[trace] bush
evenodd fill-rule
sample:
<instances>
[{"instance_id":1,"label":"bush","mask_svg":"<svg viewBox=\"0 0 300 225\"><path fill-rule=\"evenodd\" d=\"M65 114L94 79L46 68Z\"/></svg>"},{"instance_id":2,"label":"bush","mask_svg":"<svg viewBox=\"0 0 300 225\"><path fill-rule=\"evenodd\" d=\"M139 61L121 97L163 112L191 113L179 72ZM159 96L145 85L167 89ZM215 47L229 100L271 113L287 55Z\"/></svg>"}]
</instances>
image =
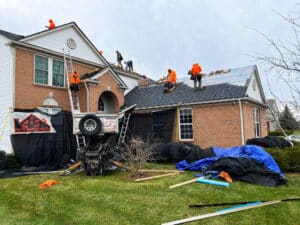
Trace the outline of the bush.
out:
<instances>
[{"instance_id":1,"label":"bush","mask_svg":"<svg viewBox=\"0 0 300 225\"><path fill-rule=\"evenodd\" d=\"M275 160L276 161L283 172L300 172L300 143L295 143L295 146L290 148L287 148L283 150L276 148L270 149L266 149L267 152L272 155Z\"/></svg>"},{"instance_id":2,"label":"bush","mask_svg":"<svg viewBox=\"0 0 300 225\"><path fill-rule=\"evenodd\" d=\"M283 136L284 135L281 130L276 130L274 131L270 131L268 135L269 136ZM293 130L285 130L286 134L288 135L292 135L293 134Z\"/></svg>"}]
</instances>

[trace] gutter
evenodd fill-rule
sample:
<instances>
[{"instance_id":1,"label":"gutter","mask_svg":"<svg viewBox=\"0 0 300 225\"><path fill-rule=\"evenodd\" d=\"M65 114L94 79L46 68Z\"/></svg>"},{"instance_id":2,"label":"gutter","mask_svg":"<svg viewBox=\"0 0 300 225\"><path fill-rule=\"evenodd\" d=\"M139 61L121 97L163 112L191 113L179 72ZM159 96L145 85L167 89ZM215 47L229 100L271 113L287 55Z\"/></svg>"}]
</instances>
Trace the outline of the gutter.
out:
<instances>
[{"instance_id":1,"label":"gutter","mask_svg":"<svg viewBox=\"0 0 300 225\"><path fill-rule=\"evenodd\" d=\"M240 119L241 135L241 140L243 146L245 144L244 129L244 124L243 111L241 99L237 100L239 101L239 107L240 115Z\"/></svg>"},{"instance_id":2,"label":"gutter","mask_svg":"<svg viewBox=\"0 0 300 225\"><path fill-rule=\"evenodd\" d=\"M228 99L218 100L208 101L198 102L188 103L180 104L182 103L177 104L167 105L158 106L150 107L146 107L136 108L135 111L138 110L152 109L161 108L168 108L172 107L185 106L200 105L216 103L230 102L234 101L245 100L249 100L248 96L243 98L238 98Z\"/></svg>"},{"instance_id":3,"label":"gutter","mask_svg":"<svg viewBox=\"0 0 300 225\"><path fill-rule=\"evenodd\" d=\"M87 105L86 109L87 107L87 112L90 112L90 107L88 106L90 106L89 102L90 104L89 98L90 100L90 95L89 90L87 84L87 82L84 82L84 85L86 90L87 96L87 101L86 99Z\"/></svg>"}]
</instances>

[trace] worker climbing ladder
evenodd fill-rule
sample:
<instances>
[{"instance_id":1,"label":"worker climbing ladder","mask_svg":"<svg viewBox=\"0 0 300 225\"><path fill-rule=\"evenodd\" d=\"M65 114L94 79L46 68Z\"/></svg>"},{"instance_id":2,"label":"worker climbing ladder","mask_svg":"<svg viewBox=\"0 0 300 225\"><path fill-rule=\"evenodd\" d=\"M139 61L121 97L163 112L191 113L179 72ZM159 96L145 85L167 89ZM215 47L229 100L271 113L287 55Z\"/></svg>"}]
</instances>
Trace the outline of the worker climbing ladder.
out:
<instances>
[{"instance_id":1,"label":"worker climbing ladder","mask_svg":"<svg viewBox=\"0 0 300 225\"><path fill-rule=\"evenodd\" d=\"M75 113L79 113L80 111L80 106L78 96L76 92L73 93L70 88L70 84L69 75L70 74L74 73L72 58L69 49L67 52L63 49L64 60L64 64L66 75L68 92L70 103L72 114L75 112Z\"/></svg>"},{"instance_id":2,"label":"worker climbing ladder","mask_svg":"<svg viewBox=\"0 0 300 225\"><path fill-rule=\"evenodd\" d=\"M65 72L66 76L68 93L71 108L72 116L74 113L78 113L80 112L80 108L79 99L77 93L73 93L71 89L70 90L70 85L69 74L74 73L74 69L71 55L70 51L65 51L65 49L63 49L64 61ZM82 149L87 147L86 138L84 135L80 134L75 134L76 142L78 151Z\"/></svg>"},{"instance_id":3,"label":"worker climbing ladder","mask_svg":"<svg viewBox=\"0 0 300 225\"><path fill-rule=\"evenodd\" d=\"M131 114L132 113L128 113L124 115L123 122L119 136L118 144L119 143L125 143L125 139L128 127L129 121Z\"/></svg>"}]
</instances>

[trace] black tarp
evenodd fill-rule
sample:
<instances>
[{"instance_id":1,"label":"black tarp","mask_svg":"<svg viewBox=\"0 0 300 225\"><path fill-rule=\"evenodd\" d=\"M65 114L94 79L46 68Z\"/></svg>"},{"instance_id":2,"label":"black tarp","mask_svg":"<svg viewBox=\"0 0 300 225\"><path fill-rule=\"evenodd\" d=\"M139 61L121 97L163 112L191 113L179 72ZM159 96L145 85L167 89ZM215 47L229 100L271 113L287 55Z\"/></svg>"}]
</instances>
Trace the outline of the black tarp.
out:
<instances>
[{"instance_id":1,"label":"black tarp","mask_svg":"<svg viewBox=\"0 0 300 225\"><path fill-rule=\"evenodd\" d=\"M217 160L211 165L207 167L206 171L213 170L222 171L226 171L231 176L233 180L238 180L261 185L274 187L283 184L287 184L283 177L271 170L266 167L261 163L255 159L247 158L228 157L224 157Z\"/></svg>"},{"instance_id":2,"label":"black tarp","mask_svg":"<svg viewBox=\"0 0 300 225\"><path fill-rule=\"evenodd\" d=\"M183 160L187 160L189 164L190 163L200 159L211 157L215 156L214 152L212 148L204 149L202 149L198 146L193 144L187 143L176 143L168 142L170 143L160 144L156 149L154 157L156 162L178 162Z\"/></svg>"},{"instance_id":3,"label":"black tarp","mask_svg":"<svg viewBox=\"0 0 300 225\"><path fill-rule=\"evenodd\" d=\"M75 159L76 155L76 142L74 137L72 133L72 114L67 111L62 111L57 114L51 116L51 122L56 132L54 133L42 133L20 134L15 134L11 135L11 141L12 145L15 155L16 159L20 162L22 166L31 167L39 167L44 168L50 170L54 170L59 168L63 168L70 159ZM32 112L35 110L15 110L16 111L28 112ZM37 111L41 113L41 111Z\"/></svg>"},{"instance_id":4,"label":"black tarp","mask_svg":"<svg viewBox=\"0 0 300 225\"><path fill-rule=\"evenodd\" d=\"M135 113L131 115L130 120L128 132L130 136L139 136L145 139L150 137L153 141L157 142L166 143L172 141L172 137L174 128L176 109L165 110L152 112L142 113Z\"/></svg>"}]
</instances>

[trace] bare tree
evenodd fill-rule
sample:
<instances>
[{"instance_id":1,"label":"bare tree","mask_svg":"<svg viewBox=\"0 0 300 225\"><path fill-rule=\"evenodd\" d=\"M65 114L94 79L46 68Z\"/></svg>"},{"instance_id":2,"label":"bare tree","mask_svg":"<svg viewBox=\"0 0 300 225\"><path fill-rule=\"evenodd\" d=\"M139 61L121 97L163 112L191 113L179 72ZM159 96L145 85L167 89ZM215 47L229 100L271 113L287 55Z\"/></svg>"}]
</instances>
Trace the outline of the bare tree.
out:
<instances>
[{"instance_id":1,"label":"bare tree","mask_svg":"<svg viewBox=\"0 0 300 225\"><path fill-rule=\"evenodd\" d=\"M158 144L151 143L150 139L147 139L145 142L141 137L137 136L131 138L128 144L125 144L125 146L122 150L121 154L127 163L132 173L138 174L138 170L143 169L145 169L146 163L154 160L154 156L156 148Z\"/></svg>"},{"instance_id":2,"label":"bare tree","mask_svg":"<svg viewBox=\"0 0 300 225\"><path fill-rule=\"evenodd\" d=\"M269 77L267 77L267 80L270 91L274 98L280 103L282 107L287 104L291 106L295 112L299 114L300 110L300 36L300 22L299 17L293 16L295 14L291 14L284 16L277 12L276 13L283 19L292 30L292 34L290 39L284 42L275 40L260 31L255 31L263 36L274 50L274 54L270 56L262 55L254 57L259 61L266 64L270 69L270 74L267 74L272 76L272 79L277 79L277 82L282 82L288 86L286 92L289 92L290 100L286 102L281 99L272 89L270 83Z\"/></svg>"}]
</instances>

